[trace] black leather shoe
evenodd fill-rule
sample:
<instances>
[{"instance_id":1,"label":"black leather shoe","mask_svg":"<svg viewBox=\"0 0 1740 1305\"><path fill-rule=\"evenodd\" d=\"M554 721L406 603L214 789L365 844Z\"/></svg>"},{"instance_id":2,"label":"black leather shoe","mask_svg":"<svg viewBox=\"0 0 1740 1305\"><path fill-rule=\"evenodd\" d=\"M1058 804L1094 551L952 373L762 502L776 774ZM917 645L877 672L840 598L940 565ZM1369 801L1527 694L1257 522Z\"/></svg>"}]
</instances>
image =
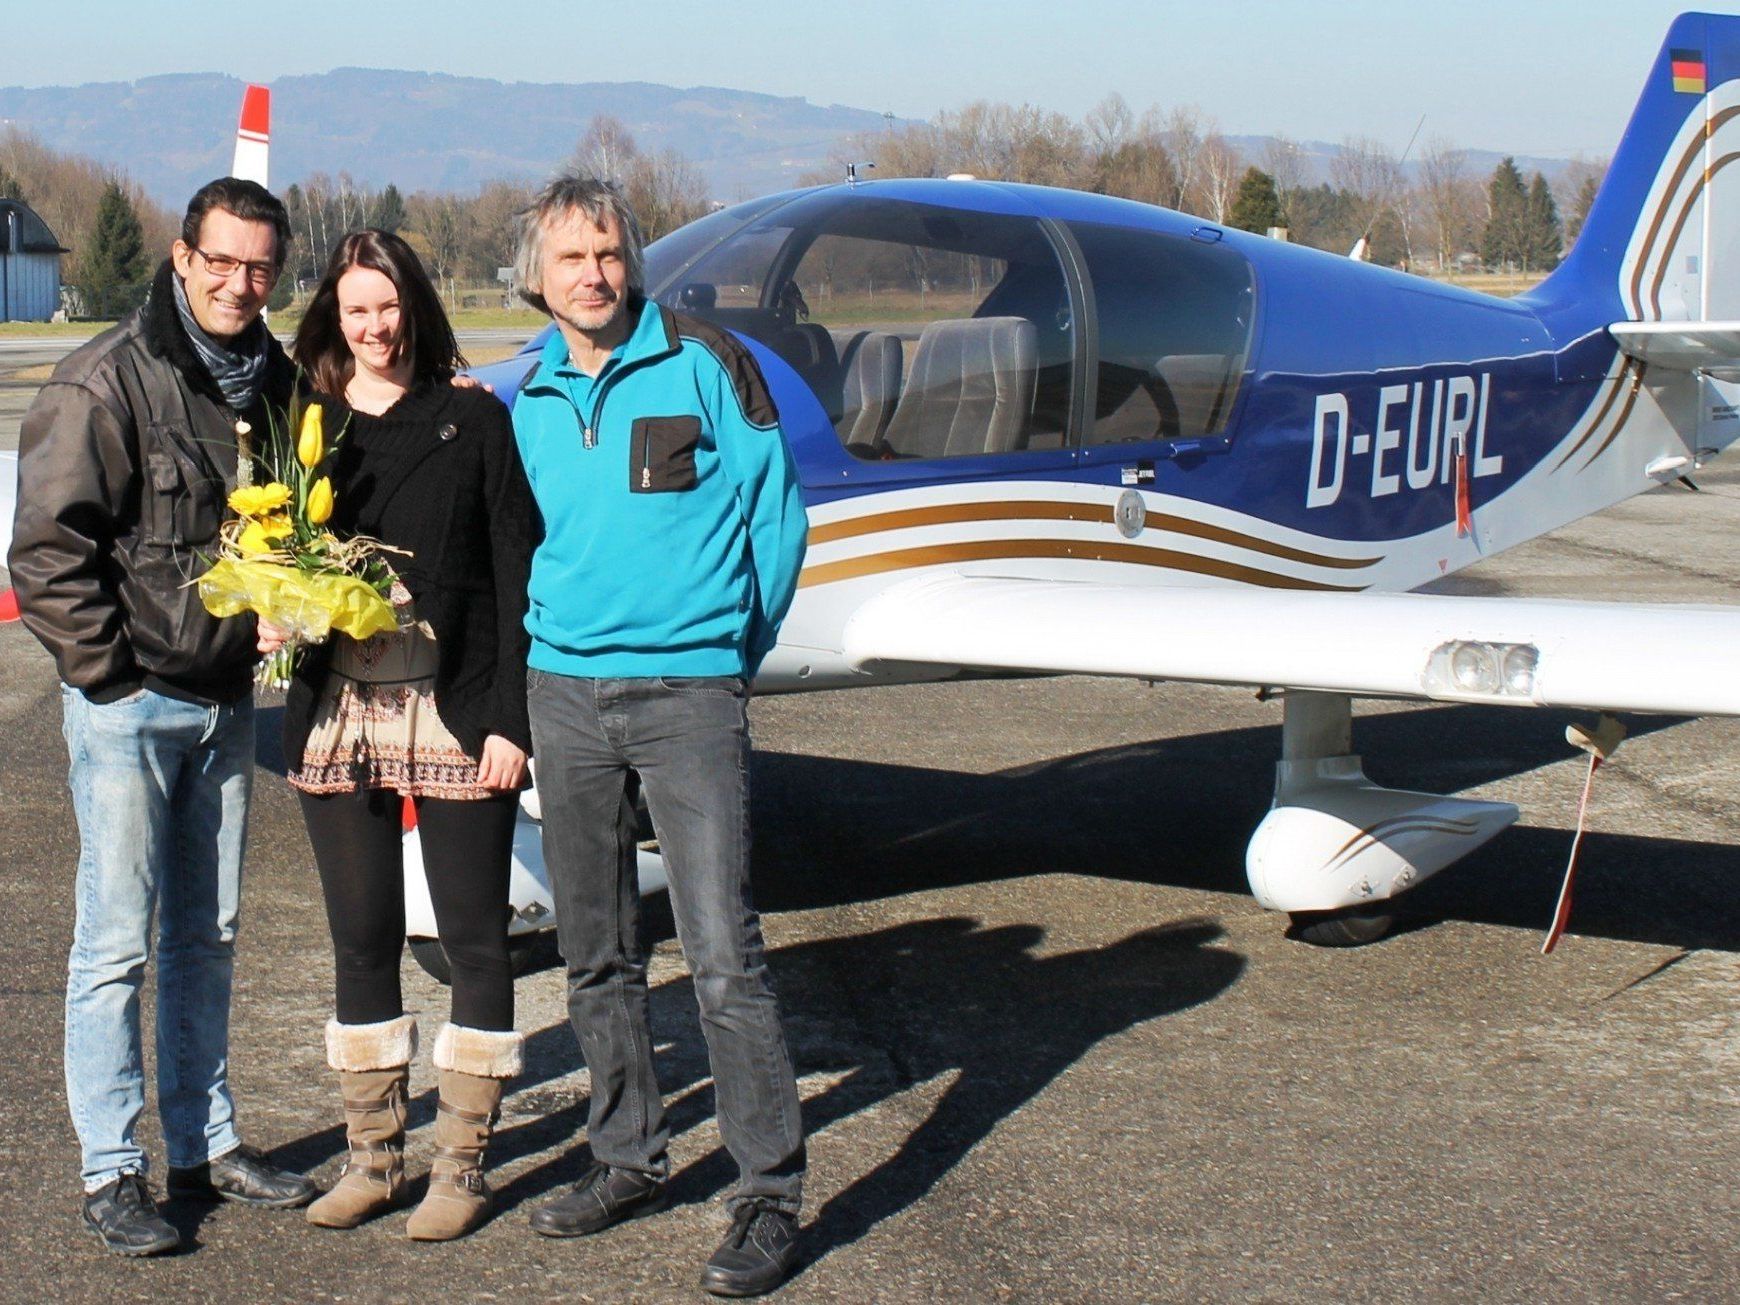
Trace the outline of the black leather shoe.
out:
<instances>
[{"instance_id":1,"label":"black leather shoe","mask_svg":"<svg viewBox=\"0 0 1740 1305\"><path fill-rule=\"evenodd\" d=\"M714 1295L734 1297L761 1295L778 1287L791 1272L798 1255L798 1227L796 1219L766 1200L756 1199L741 1204L735 1212L731 1230L704 1267L700 1281L701 1288Z\"/></svg>"},{"instance_id":2,"label":"black leather shoe","mask_svg":"<svg viewBox=\"0 0 1740 1305\"><path fill-rule=\"evenodd\" d=\"M570 1192L535 1210L529 1218L534 1231L549 1237L573 1237L597 1233L623 1221L655 1213L665 1208L669 1198L668 1185L662 1180L641 1172L595 1164Z\"/></svg>"},{"instance_id":3,"label":"black leather shoe","mask_svg":"<svg viewBox=\"0 0 1740 1305\"><path fill-rule=\"evenodd\" d=\"M189 1168L170 1168L166 1187L170 1196L199 1200L220 1200L273 1208L293 1208L307 1204L319 1194L319 1189L310 1178L274 1167L259 1149L243 1145L212 1161Z\"/></svg>"},{"instance_id":4,"label":"black leather shoe","mask_svg":"<svg viewBox=\"0 0 1740 1305\"><path fill-rule=\"evenodd\" d=\"M180 1247L180 1238L175 1228L162 1218L142 1177L130 1172L84 1197L82 1213L86 1227L98 1237L110 1252L129 1257L151 1256L172 1251Z\"/></svg>"}]
</instances>

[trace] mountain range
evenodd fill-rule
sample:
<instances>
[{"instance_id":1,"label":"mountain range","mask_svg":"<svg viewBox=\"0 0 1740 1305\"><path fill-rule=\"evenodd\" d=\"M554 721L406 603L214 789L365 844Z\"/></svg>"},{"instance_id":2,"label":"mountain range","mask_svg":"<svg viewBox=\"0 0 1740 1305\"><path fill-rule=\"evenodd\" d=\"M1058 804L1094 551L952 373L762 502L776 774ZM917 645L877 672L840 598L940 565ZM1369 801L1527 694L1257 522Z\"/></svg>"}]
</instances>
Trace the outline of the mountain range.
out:
<instances>
[{"instance_id":1,"label":"mountain range","mask_svg":"<svg viewBox=\"0 0 1740 1305\"><path fill-rule=\"evenodd\" d=\"M678 88L645 82L560 84L513 82L430 73L345 67L323 74L284 77L273 82L272 175L275 188L319 171L377 188L391 182L406 194L421 190L470 192L486 181L541 181L568 158L595 115L609 113L624 124L644 153L675 149L703 172L712 198L727 202L793 186L804 173L826 168L833 149L853 134L903 128L910 122L870 110L715 87ZM243 82L226 74L177 74L72 87L0 88L0 126L14 123L56 150L74 152L120 168L172 211L201 183L228 170ZM1322 180L1337 147L1323 142L1300 142L1310 181ZM1552 181L1566 160L1517 157L1525 175L1539 168ZM1469 151L1469 170L1483 176L1500 160L1497 152ZM1247 158L1259 159L1267 137L1231 137Z\"/></svg>"},{"instance_id":2,"label":"mountain range","mask_svg":"<svg viewBox=\"0 0 1740 1305\"><path fill-rule=\"evenodd\" d=\"M466 192L492 180L540 181L568 158L595 115L608 114L622 121L644 153L674 148L703 172L713 197L729 201L792 186L802 173L824 166L834 145L855 133L907 124L872 111L714 87L678 88L647 83L540 84L389 70L341 68L325 74L285 77L272 82L272 179L275 187L320 171L377 187L392 182L407 194L420 190ZM175 209L204 181L228 171L244 82L222 74L178 74L72 87L0 88L0 125L16 124L49 146L121 167L155 199Z\"/></svg>"}]
</instances>

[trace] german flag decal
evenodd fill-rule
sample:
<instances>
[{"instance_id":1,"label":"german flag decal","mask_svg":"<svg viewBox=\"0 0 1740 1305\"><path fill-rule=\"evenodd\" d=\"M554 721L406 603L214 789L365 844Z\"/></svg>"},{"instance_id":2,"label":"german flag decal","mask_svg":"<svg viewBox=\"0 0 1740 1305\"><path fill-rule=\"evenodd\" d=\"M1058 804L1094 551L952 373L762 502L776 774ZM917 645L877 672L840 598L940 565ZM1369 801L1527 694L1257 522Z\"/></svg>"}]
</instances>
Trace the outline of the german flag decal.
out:
<instances>
[{"instance_id":1,"label":"german flag decal","mask_svg":"<svg viewBox=\"0 0 1740 1305\"><path fill-rule=\"evenodd\" d=\"M1674 92L1706 94L1706 64L1702 52L1694 50L1674 49L1670 51L1671 72Z\"/></svg>"}]
</instances>

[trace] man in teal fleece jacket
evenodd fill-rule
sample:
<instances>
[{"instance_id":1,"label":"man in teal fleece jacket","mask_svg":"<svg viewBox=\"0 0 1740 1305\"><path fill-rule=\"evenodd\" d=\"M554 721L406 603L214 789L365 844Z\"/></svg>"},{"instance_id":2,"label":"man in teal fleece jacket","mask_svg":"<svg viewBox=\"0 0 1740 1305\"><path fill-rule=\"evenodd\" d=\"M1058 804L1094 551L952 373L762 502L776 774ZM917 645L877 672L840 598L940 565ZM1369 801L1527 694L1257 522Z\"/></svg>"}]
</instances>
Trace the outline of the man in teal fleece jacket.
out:
<instances>
[{"instance_id":1,"label":"man in teal fleece jacket","mask_svg":"<svg viewBox=\"0 0 1740 1305\"><path fill-rule=\"evenodd\" d=\"M671 902L701 1010L724 1140L741 1173L730 1201L733 1229L705 1266L700 1285L720 1295L754 1295L780 1285L795 1260L805 1154L796 1084L749 889L747 685L771 646L796 588L808 525L776 410L752 355L730 334L645 299L638 222L616 189L596 180L568 177L552 182L523 216L518 268L524 295L559 326L514 406L516 438L545 526L530 577L528 696L549 866L573 1025L592 1079L589 1141L595 1164L573 1190L532 1214L533 1228L549 1236L582 1236L663 1207L668 1197L668 1130L653 1069L632 820L623 815L630 770L639 775L666 863Z\"/></svg>"}]
</instances>

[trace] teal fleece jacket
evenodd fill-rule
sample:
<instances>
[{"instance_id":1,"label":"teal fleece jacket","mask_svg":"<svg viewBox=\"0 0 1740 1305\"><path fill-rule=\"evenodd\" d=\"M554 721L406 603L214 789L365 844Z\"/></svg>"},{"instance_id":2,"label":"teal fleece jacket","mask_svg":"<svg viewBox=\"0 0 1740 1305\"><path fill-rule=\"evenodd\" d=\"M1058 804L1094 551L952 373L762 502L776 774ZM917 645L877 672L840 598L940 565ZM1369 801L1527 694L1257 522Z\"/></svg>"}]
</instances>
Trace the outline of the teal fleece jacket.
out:
<instances>
[{"instance_id":1,"label":"teal fleece jacket","mask_svg":"<svg viewBox=\"0 0 1740 1305\"><path fill-rule=\"evenodd\" d=\"M563 336L554 334L512 409L516 440L543 520L543 539L533 554L526 625L532 637L529 666L548 673L598 678L752 676L769 650L794 594L805 549L807 522L795 471L768 388L752 356L735 337L707 323L635 297L631 333L594 379L572 366Z\"/></svg>"}]
</instances>

